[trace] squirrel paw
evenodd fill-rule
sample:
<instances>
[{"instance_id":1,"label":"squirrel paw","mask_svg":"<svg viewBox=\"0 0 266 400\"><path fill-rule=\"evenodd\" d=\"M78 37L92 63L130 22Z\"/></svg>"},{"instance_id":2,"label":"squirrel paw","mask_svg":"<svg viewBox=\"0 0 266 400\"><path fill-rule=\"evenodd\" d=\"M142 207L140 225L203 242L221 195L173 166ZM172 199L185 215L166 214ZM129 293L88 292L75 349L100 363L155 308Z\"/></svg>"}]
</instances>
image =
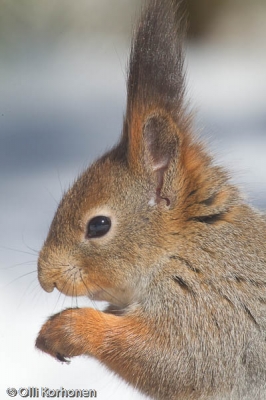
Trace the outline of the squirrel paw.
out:
<instances>
[{"instance_id":1,"label":"squirrel paw","mask_svg":"<svg viewBox=\"0 0 266 400\"><path fill-rule=\"evenodd\" d=\"M50 317L41 329L36 340L36 347L42 351L52 356L62 362L68 363L70 362L69 358L80 355L84 353L84 349L82 345L82 338L77 340L81 317L83 313L83 309L67 309Z\"/></svg>"}]
</instances>

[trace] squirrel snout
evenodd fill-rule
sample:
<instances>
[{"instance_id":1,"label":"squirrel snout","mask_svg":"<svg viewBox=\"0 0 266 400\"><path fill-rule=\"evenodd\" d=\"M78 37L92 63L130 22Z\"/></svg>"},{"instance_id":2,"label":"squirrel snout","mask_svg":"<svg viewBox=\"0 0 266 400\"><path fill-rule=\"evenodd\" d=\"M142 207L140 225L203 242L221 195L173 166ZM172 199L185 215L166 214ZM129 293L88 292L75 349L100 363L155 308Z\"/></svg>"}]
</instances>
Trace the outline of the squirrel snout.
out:
<instances>
[{"instance_id":1,"label":"squirrel snout","mask_svg":"<svg viewBox=\"0 0 266 400\"><path fill-rule=\"evenodd\" d=\"M48 282L48 283L43 281L43 280L40 279L40 277L38 277L41 287L47 292L50 293L54 290L55 285L52 283Z\"/></svg>"},{"instance_id":2,"label":"squirrel snout","mask_svg":"<svg viewBox=\"0 0 266 400\"><path fill-rule=\"evenodd\" d=\"M55 283L51 280L51 277L49 277L49 267L48 269L44 262L40 254L38 261L38 279L41 286L45 291L49 293L53 291L55 287Z\"/></svg>"},{"instance_id":3,"label":"squirrel snout","mask_svg":"<svg viewBox=\"0 0 266 400\"><path fill-rule=\"evenodd\" d=\"M38 266L38 279L41 286L45 291L49 293L53 291L55 287L55 284L52 282L46 279L45 275L42 272Z\"/></svg>"}]
</instances>

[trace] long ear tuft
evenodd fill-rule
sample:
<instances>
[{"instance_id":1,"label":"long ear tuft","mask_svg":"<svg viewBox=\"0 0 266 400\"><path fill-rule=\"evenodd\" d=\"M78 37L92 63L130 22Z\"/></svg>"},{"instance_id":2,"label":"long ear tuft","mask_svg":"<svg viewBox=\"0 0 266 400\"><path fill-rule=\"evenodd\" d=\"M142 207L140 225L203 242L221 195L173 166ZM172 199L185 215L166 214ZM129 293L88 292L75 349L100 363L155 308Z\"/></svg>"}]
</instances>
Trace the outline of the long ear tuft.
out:
<instances>
[{"instance_id":1,"label":"long ear tuft","mask_svg":"<svg viewBox=\"0 0 266 400\"><path fill-rule=\"evenodd\" d=\"M176 0L150 0L138 25L132 45L129 68L128 85L128 100L127 117L131 122L135 111L148 110L155 107L163 110L172 115L180 128L183 123L184 115L184 97L185 87L184 66L183 45L185 33L185 25L181 10L181 2Z\"/></svg>"},{"instance_id":2,"label":"long ear tuft","mask_svg":"<svg viewBox=\"0 0 266 400\"><path fill-rule=\"evenodd\" d=\"M184 99L185 83L183 47L185 25L181 10L181 1L173 0L150 0L147 4L136 30L133 40L129 65L127 110L124 127L124 138L128 143L129 148L128 155L129 163L139 171L143 170L143 156L145 149L149 148L151 158L158 166L152 170L158 171L157 176L166 171L170 164L170 159L173 155L171 148L174 143L174 153L176 154L180 131L188 131L189 117L185 111Z\"/></svg>"}]
</instances>

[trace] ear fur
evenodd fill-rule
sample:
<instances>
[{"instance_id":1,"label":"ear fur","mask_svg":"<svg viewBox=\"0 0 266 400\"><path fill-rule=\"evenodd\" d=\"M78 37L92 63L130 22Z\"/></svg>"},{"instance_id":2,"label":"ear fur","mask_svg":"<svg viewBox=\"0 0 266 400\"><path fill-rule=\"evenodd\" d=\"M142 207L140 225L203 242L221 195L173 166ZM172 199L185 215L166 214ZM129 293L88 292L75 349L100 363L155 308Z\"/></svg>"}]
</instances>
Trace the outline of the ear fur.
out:
<instances>
[{"instance_id":1,"label":"ear fur","mask_svg":"<svg viewBox=\"0 0 266 400\"><path fill-rule=\"evenodd\" d=\"M166 200L166 204L170 206L170 198L169 193L164 197L161 196L164 191L166 181L172 178L172 170L171 165L176 165L178 157L179 138L176 133L174 125L164 116L160 115L150 115L146 121L143 128L144 154L144 166L153 176L156 188L156 203L162 199Z\"/></svg>"},{"instance_id":2,"label":"ear fur","mask_svg":"<svg viewBox=\"0 0 266 400\"><path fill-rule=\"evenodd\" d=\"M146 115L154 108L163 110L172 115L180 127L181 122L184 118L184 101L185 83L183 66L184 62L183 50L184 36L185 29L183 20L180 16L181 1L173 0L150 0L148 3L137 28L133 39L129 64L128 88L127 118L130 122L136 113L144 112Z\"/></svg>"},{"instance_id":3,"label":"ear fur","mask_svg":"<svg viewBox=\"0 0 266 400\"><path fill-rule=\"evenodd\" d=\"M143 128L143 137L145 146L146 154L146 163L150 165L151 169L154 171L166 170L169 166L170 162L176 155L178 143L178 138L175 132L170 125L168 120L161 116L155 115L151 115L146 121Z\"/></svg>"},{"instance_id":4,"label":"ear fur","mask_svg":"<svg viewBox=\"0 0 266 400\"><path fill-rule=\"evenodd\" d=\"M181 139L180 131L188 129L188 119L186 115L184 103L185 81L183 69L184 60L182 46L184 35L183 24L178 16L179 6L171 0L150 0L140 21L133 39L129 66L127 110L124 127L124 137L128 143L128 161L132 169L143 175L144 171L150 175L149 179L154 180L158 200L166 182L172 180L170 171L174 169L173 165L177 163L179 143Z\"/></svg>"}]
</instances>

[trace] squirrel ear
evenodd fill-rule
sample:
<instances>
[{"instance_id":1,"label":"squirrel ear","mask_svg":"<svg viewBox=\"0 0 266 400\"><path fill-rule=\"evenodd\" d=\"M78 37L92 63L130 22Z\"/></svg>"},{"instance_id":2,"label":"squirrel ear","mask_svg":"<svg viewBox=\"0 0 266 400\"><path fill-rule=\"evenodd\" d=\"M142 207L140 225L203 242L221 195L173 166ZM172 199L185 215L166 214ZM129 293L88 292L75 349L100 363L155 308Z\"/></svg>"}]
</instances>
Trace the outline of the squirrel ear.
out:
<instances>
[{"instance_id":1,"label":"squirrel ear","mask_svg":"<svg viewBox=\"0 0 266 400\"><path fill-rule=\"evenodd\" d=\"M174 172L172 165L176 165L177 161L178 151L179 139L174 128L171 124L168 119L162 116L154 115L147 118L143 128L143 145L144 149L143 166L146 171L150 174L152 174L152 179L156 186L156 201L158 202L162 199L166 200L168 206L170 204L170 193L171 189L169 185L173 178Z\"/></svg>"},{"instance_id":2,"label":"squirrel ear","mask_svg":"<svg viewBox=\"0 0 266 400\"><path fill-rule=\"evenodd\" d=\"M171 160L176 153L177 142L178 142L177 138L166 118L159 116L152 116L148 117L144 125L143 132L144 145L146 156L146 161L150 166L153 171L157 171L164 170L168 168Z\"/></svg>"},{"instance_id":3,"label":"squirrel ear","mask_svg":"<svg viewBox=\"0 0 266 400\"><path fill-rule=\"evenodd\" d=\"M157 193L167 195L165 189L171 190L170 183L176 173L176 165L172 162L177 160L177 156L180 139L182 136L181 132L186 132L189 125L189 118L187 114L184 100L185 86L183 49L182 45L184 36L184 25L181 20L180 2L150 0L140 20L133 40L129 64L127 95L127 108L124 126L123 141L128 145L127 156L130 167L140 174L149 172L148 178L154 177L157 187Z\"/></svg>"}]
</instances>

